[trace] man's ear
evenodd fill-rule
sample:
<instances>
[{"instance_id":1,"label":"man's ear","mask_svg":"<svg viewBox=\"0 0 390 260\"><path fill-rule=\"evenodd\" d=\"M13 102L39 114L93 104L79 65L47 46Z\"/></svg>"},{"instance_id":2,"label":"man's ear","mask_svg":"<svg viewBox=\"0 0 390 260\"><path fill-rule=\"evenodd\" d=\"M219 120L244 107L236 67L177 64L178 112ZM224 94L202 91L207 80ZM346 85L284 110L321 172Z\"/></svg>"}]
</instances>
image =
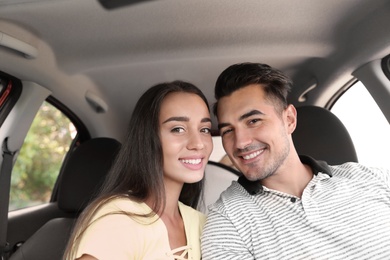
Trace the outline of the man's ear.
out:
<instances>
[{"instance_id":1,"label":"man's ear","mask_svg":"<svg viewBox=\"0 0 390 260\"><path fill-rule=\"evenodd\" d=\"M295 108L291 103L285 110L285 115L287 126L287 130L289 134L292 134L296 128L297 120L297 112Z\"/></svg>"}]
</instances>

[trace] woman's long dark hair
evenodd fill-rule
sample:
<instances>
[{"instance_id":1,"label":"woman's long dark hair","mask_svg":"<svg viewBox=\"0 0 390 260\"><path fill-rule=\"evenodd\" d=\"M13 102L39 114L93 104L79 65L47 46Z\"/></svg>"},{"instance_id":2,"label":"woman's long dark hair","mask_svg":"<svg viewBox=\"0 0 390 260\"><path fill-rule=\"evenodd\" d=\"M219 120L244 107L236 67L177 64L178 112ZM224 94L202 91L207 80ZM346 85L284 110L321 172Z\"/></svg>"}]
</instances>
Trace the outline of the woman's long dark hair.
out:
<instances>
[{"instance_id":1,"label":"woman's long dark hair","mask_svg":"<svg viewBox=\"0 0 390 260\"><path fill-rule=\"evenodd\" d=\"M165 200L165 190L163 180L163 153L161 145L160 135L159 118L161 105L166 96L171 93L180 92L195 94L202 98L209 110L209 106L207 100L201 90L190 83L181 81L173 81L173 82L158 84L148 89L141 97L138 101L131 117L126 138L108 175L98 196L84 211L77 223L67 248L65 257L71 256L75 253L80 237L84 232L88 226L95 212L99 209L107 202L115 198L122 197L126 197L134 201L143 202L147 199L153 201L152 212L144 217L152 216L164 210ZM204 182L203 179L196 183L185 183L182 189L179 200L186 205L196 208L202 196ZM118 212L130 216L135 214L129 212Z\"/></svg>"},{"instance_id":2,"label":"woman's long dark hair","mask_svg":"<svg viewBox=\"0 0 390 260\"><path fill-rule=\"evenodd\" d=\"M107 178L101 192L102 195L128 194L133 200L143 201L153 195L155 203L161 206L161 200L164 200L165 193L163 183L163 153L159 136L159 114L162 102L169 93L179 92L192 93L197 95L203 99L208 109L209 108L207 100L201 91L196 87L189 83L181 81L176 81L172 82L159 84L148 89L141 97L136 105L130 121L127 137ZM180 201L187 205L196 208L199 201L203 185L203 181L197 183L187 184L183 187L180 197ZM156 210L159 208L152 208Z\"/></svg>"}]
</instances>

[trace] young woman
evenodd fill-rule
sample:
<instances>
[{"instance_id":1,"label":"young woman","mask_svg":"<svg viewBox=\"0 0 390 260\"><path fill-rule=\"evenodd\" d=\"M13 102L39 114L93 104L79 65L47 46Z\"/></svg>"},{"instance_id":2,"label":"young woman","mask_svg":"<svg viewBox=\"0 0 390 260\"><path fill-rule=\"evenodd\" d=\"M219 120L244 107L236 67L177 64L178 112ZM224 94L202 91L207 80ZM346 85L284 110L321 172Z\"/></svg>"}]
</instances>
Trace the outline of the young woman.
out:
<instances>
[{"instance_id":1,"label":"young woman","mask_svg":"<svg viewBox=\"0 0 390 260\"><path fill-rule=\"evenodd\" d=\"M117 260L128 259L200 259L200 237L206 216L195 210L202 194L204 170L213 147L210 130L211 124L208 103L202 92L192 84L180 81L155 85L144 93L137 103L131 118L127 137L97 199L90 204L80 217L67 247L64 258L68 260L81 259Z\"/></svg>"}]
</instances>

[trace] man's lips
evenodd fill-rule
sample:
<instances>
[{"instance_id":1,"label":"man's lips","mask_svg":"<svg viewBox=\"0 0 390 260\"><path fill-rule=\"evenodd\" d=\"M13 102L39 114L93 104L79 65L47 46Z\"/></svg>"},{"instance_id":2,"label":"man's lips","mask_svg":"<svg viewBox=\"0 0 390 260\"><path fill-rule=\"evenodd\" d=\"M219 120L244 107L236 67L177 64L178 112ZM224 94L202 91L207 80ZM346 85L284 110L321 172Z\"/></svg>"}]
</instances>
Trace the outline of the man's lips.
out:
<instances>
[{"instance_id":1,"label":"man's lips","mask_svg":"<svg viewBox=\"0 0 390 260\"><path fill-rule=\"evenodd\" d=\"M253 159L257 157L264 152L265 149L260 149L244 155L239 155L239 157L245 160L249 160Z\"/></svg>"}]
</instances>

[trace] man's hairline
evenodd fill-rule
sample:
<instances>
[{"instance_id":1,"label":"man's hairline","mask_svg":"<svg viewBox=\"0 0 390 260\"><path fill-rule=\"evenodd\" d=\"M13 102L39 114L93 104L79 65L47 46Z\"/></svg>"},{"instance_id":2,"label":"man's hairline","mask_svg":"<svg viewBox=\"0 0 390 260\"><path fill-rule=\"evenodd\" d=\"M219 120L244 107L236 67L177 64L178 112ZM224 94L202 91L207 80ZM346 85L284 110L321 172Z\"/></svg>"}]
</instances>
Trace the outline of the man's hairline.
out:
<instances>
[{"instance_id":1,"label":"man's hairline","mask_svg":"<svg viewBox=\"0 0 390 260\"><path fill-rule=\"evenodd\" d=\"M285 108L284 104L283 101L282 101L277 97L273 95L271 95L265 91L264 91L266 87L266 84L260 83L249 83L247 84L242 86L236 89L229 94L227 95L225 95L216 100L216 101L213 105L213 111L214 115L217 119L218 121L218 107L219 103L222 98L231 96L232 94L241 89L248 87L252 85L256 85L259 87L261 87L264 92L265 96L265 100L269 101L271 105L272 104L275 104L271 101L276 100L278 104L277 106L273 106L275 107L278 114L281 114L283 110L285 110L288 106L290 104L287 104Z\"/></svg>"}]
</instances>

